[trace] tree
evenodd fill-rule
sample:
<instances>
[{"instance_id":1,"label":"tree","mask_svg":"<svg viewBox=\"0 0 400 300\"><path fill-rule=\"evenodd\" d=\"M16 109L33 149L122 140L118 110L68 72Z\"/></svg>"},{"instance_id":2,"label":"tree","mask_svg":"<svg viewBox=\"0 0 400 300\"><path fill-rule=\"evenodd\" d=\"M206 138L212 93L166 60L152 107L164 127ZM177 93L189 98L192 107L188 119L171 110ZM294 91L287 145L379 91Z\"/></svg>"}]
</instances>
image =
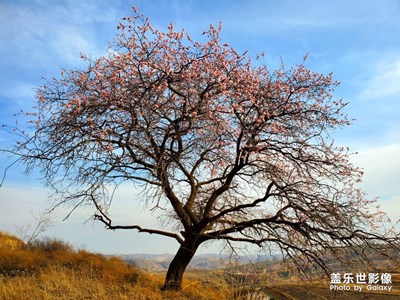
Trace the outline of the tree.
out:
<instances>
[{"instance_id":1,"label":"tree","mask_svg":"<svg viewBox=\"0 0 400 300\"><path fill-rule=\"evenodd\" d=\"M193 41L185 31L176 31L171 24L166 32L155 30L147 19L135 10L133 17L124 18L118 26L119 32L107 55L94 60L83 55L88 67L83 70L63 70L60 78L51 80L37 90L37 105L32 116L33 129L18 143L13 151L29 170L40 168L46 184L55 190L58 204L65 203L75 206L91 203L97 209L93 217L110 229L135 229L142 232L174 238L181 245L166 274L165 289L180 289L184 271L201 244L211 240L223 240L272 247L301 265L305 262L324 270L328 268L323 259L328 253L342 259L337 249L345 247L363 254L365 250L394 244L398 234L376 230L385 214L371 210L371 202L355 185L361 178L363 172L350 163L348 150L334 146L331 134L335 129L349 125L350 121L343 111L346 103L333 98L332 93L338 84L331 76L309 71L304 62L288 69L283 66L272 73L259 59L255 65L246 54L239 54L230 46L220 42L220 29L212 26L204 34L204 42ZM118 225L108 211L114 190L126 182L132 182L143 191L140 201L154 201L177 226L162 230L142 227L138 224Z\"/></svg>"}]
</instances>

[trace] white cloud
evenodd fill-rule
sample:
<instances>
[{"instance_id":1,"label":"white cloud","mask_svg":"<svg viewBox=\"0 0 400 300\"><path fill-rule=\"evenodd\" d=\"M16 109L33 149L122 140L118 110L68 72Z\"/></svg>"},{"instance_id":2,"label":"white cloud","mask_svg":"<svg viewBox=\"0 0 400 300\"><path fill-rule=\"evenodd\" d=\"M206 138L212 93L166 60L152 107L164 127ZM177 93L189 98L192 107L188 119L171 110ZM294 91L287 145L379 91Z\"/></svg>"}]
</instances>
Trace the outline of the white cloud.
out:
<instances>
[{"instance_id":1,"label":"white cloud","mask_svg":"<svg viewBox=\"0 0 400 300\"><path fill-rule=\"evenodd\" d=\"M353 148L364 149L376 148L377 146L396 144L400 143L400 118L399 114L400 110L400 57L398 53L382 51L381 56L378 57L375 52L366 52L360 51L357 58L355 51L350 51L342 62L342 69L347 71L353 68L348 75L348 79L344 81L339 90L341 94L351 104L345 109L351 118L355 118L354 124L349 128L342 132L345 143Z\"/></svg>"},{"instance_id":2,"label":"white cloud","mask_svg":"<svg viewBox=\"0 0 400 300\"><path fill-rule=\"evenodd\" d=\"M16 225L20 225L30 219L32 212L37 212L44 209L47 197L46 192L37 187L31 186L20 187L3 185L5 186L0 187L0 210L1 214L0 221L0 229L10 231L14 230Z\"/></svg>"},{"instance_id":3,"label":"white cloud","mask_svg":"<svg viewBox=\"0 0 400 300\"><path fill-rule=\"evenodd\" d=\"M57 30L57 34L54 34L53 38L49 43L54 52L65 60L76 63L80 61L79 57L79 53L88 53L97 56L103 52L99 49L95 49L94 45L86 35L81 33L77 29L72 26L60 26Z\"/></svg>"},{"instance_id":4,"label":"white cloud","mask_svg":"<svg viewBox=\"0 0 400 300\"><path fill-rule=\"evenodd\" d=\"M400 186L399 182L400 174L400 143L359 149L359 154L353 158L353 162L358 166L364 168L364 174L363 181L361 185L362 189L368 193L368 196L372 198L379 197L379 203L384 211L391 217L393 221L400 219Z\"/></svg>"},{"instance_id":5,"label":"white cloud","mask_svg":"<svg viewBox=\"0 0 400 300\"><path fill-rule=\"evenodd\" d=\"M364 90L361 94L360 98L373 99L380 99L393 96L400 96L400 58L392 57L386 59L378 65L374 71L375 74L368 81Z\"/></svg>"},{"instance_id":6,"label":"white cloud","mask_svg":"<svg viewBox=\"0 0 400 300\"><path fill-rule=\"evenodd\" d=\"M400 173L400 144L388 144L390 145L376 146L371 146L370 148L358 149L359 154L352 158L355 164L363 168L365 172L364 177L364 184L367 189L373 193L385 196L400 194L400 187L399 183Z\"/></svg>"},{"instance_id":7,"label":"white cloud","mask_svg":"<svg viewBox=\"0 0 400 300\"><path fill-rule=\"evenodd\" d=\"M398 3L392 1L384 5L375 1L363 1L362 5L356 2L342 1L277 1L273 2L257 1L243 1L236 3L232 2L231 6L236 8L227 11L228 16L227 23L239 32L247 31L250 34L255 32L259 34L267 33L282 34L283 32L298 31L299 35L309 29L325 31L330 28L336 30L344 30L348 31L364 27L375 26L384 22L396 25L398 17ZM207 12L206 16L212 16L217 19L219 10ZM251 20L251 22L247 22L243 20ZM339 39L335 42L340 43Z\"/></svg>"},{"instance_id":8,"label":"white cloud","mask_svg":"<svg viewBox=\"0 0 400 300\"><path fill-rule=\"evenodd\" d=\"M381 207L382 210L386 212L386 213L393 223L395 223L400 220L400 195L396 195L387 199L381 200L379 203Z\"/></svg>"},{"instance_id":9,"label":"white cloud","mask_svg":"<svg viewBox=\"0 0 400 300\"><path fill-rule=\"evenodd\" d=\"M83 1L75 0L61 1L61 4L56 4L52 1L46 0L48 1L39 1L44 3L45 6L53 3L53 10L55 15L58 15L65 19L66 17L74 23L79 24L99 22L103 23L106 22L112 22L116 20L118 13L115 7L118 6L108 1L90 0Z\"/></svg>"},{"instance_id":10,"label":"white cloud","mask_svg":"<svg viewBox=\"0 0 400 300\"><path fill-rule=\"evenodd\" d=\"M47 78L58 77L61 68L78 68L85 65L80 58L80 53L84 53L91 57L95 58L105 54L108 43L113 37L115 33L117 18L117 6L108 1L86 1L82 2L76 0L55 2L47 0L37 0L33 1L18 1L12 3L8 1L0 1L0 58L0 103L2 118L4 119L3 115L15 113L14 109L31 110L32 102L34 95L34 88L42 84L42 76Z\"/></svg>"},{"instance_id":11,"label":"white cloud","mask_svg":"<svg viewBox=\"0 0 400 300\"><path fill-rule=\"evenodd\" d=\"M97 3L88 0L83 3L76 1L66 1L56 4L52 1L35 1L33 2L23 2L13 5L5 3L0 4L0 14L1 20L0 38L8 42L0 44L0 53L15 61L15 65L22 65L32 67L37 67L44 63L56 63L55 68L59 67L58 63L76 63L79 59L79 52L85 52L94 56L104 53L107 45L107 35L113 32L98 34L106 23L107 27L114 30L116 26L108 26L109 22L116 22L116 12L112 5L106 2ZM23 63L19 60L23 59Z\"/></svg>"}]
</instances>

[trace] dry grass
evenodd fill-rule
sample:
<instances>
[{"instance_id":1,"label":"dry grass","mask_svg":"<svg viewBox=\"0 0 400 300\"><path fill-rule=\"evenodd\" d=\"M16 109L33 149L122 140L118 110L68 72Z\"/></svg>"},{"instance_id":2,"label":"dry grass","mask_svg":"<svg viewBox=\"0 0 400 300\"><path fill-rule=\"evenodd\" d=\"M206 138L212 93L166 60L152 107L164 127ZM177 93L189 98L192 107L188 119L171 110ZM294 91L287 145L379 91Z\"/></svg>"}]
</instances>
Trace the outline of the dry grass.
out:
<instances>
[{"instance_id":1,"label":"dry grass","mask_svg":"<svg viewBox=\"0 0 400 300\"><path fill-rule=\"evenodd\" d=\"M147 273L125 263L121 259L114 257L108 257L83 250L76 250L69 244L59 240L47 239L34 241L27 245L14 236L0 232L0 300L27 299L59 300L74 299L134 299L162 300L166 299L181 300L217 300L252 299L262 291L279 299L362 299L400 299L400 268L393 266L385 271L392 273L393 288L390 294L364 291L360 293L333 293L329 291L329 281L325 279L303 282L294 274L290 276L281 276L288 272L282 272L280 268L275 268L265 273L245 275L245 278L237 280L235 276L231 278L223 270L215 271L195 271L187 272L184 279L182 290L178 292L168 291L161 292L165 274ZM253 298L243 296L247 291Z\"/></svg>"},{"instance_id":2,"label":"dry grass","mask_svg":"<svg viewBox=\"0 0 400 300\"><path fill-rule=\"evenodd\" d=\"M184 282L182 291L176 292L162 292L161 288L164 278L164 274L154 274L146 273L124 263L121 259L114 257L107 257L82 250L75 250L68 244L59 240L49 239L35 241L27 245L17 238L6 233L0 232L0 299L14 300L21 299L56 299L60 300L69 299L161 299L222 300L232 298L229 290L221 281L221 285L212 285L204 284L195 276L189 277Z\"/></svg>"}]
</instances>

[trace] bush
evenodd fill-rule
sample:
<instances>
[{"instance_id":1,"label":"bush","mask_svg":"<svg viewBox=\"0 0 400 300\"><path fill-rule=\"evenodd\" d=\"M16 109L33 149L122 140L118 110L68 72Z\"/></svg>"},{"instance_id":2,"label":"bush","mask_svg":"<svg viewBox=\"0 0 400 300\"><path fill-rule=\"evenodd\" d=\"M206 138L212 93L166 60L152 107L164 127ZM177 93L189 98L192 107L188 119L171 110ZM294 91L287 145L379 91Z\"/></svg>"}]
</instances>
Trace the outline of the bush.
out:
<instances>
[{"instance_id":1,"label":"bush","mask_svg":"<svg viewBox=\"0 0 400 300\"><path fill-rule=\"evenodd\" d=\"M38 251L50 253L52 252L61 251L69 252L73 251L73 249L72 245L64 241L58 239L52 238L45 238L43 239L36 239L32 241L27 244L27 249L33 251Z\"/></svg>"}]
</instances>

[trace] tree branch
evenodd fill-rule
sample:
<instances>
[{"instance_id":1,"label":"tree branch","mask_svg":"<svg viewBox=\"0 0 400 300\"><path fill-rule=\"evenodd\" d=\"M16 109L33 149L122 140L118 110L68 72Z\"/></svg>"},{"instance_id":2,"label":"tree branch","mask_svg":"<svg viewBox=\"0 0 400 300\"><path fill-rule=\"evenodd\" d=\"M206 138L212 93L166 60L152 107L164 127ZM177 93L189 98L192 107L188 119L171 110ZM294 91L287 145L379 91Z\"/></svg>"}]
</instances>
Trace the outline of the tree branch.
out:
<instances>
[{"instance_id":1,"label":"tree branch","mask_svg":"<svg viewBox=\"0 0 400 300\"><path fill-rule=\"evenodd\" d=\"M111 219L104 217L105 216L95 214L94 216L96 220L97 220L105 224L106 228L111 230L124 229L135 229L141 232L152 234L155 234L170 237L175 239L181 244L183 244L184 240L177 234L160 230L143 228L137 225L112 225Z\"/></svg>"},{"instance_id":2,"label":"tree branch","mask_svg":"<svg viewBox=\"0 0 400 300\"><path fill-rule=\"evenodd\" d=\"M175 238L181 245L184 241L183 240L178 234L172 233L165 231L153 229L142 228L141 226L137 225L112 225L112 221L110 217L108 217L101 207L97 202L93 194L90 194L90 197L92 200L99 213L94 215L95 220L97 220L105 224L106 228L111 230L122 229L135 229L139 231L139 232L143 232L151 234L155 234Z\"/></svg>"}]
</instances>

